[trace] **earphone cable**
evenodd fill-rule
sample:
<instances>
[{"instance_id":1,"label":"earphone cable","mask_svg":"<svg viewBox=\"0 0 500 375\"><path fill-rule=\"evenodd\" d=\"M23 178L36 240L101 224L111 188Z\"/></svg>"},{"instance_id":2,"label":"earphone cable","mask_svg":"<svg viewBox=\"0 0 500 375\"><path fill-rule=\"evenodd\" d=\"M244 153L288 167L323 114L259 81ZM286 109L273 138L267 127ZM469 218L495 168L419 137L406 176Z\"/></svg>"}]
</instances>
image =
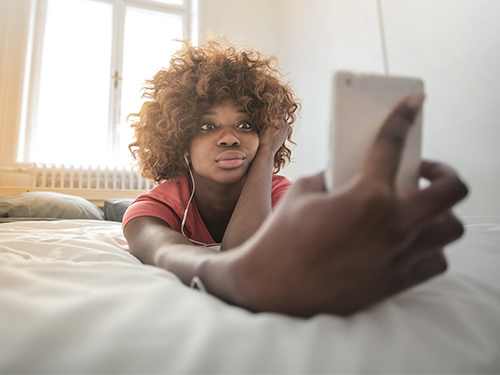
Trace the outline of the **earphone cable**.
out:
<instances>
[{"instance_id":1,"label":"earphone cable","mask_svg":"<svg viewBox=\"0 0 500 375\"><path fill-rule=\"evenodd\" d=\"M192 192L188 201L183 217L181 224L181 234L193 243L207 247L221 246L220 245L220 243L216 243L208 244L194 240L190 238L184 233L184 229L185 223L187 219L187 216L190 205L195 193L195 182L191 169L190 165L186 157L186 161L188 164L188 168L192 183Z\"/></svg>"}]
</instances>

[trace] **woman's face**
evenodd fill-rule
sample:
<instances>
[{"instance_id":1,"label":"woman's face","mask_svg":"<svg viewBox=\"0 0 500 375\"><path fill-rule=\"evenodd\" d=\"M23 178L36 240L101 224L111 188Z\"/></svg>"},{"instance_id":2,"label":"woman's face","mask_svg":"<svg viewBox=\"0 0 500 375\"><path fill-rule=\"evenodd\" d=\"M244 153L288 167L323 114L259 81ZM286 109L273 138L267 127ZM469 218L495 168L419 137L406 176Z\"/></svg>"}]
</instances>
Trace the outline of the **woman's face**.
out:
<instances>
[{"instance_id":1,"label":"woman's face","mask_svg":"<svg viewBox=\"0 0 500 375\"><path fill-rule=\"evenodd\" d=\"M238 182L246 175L259 147L259 136L248 114L236 102L228 100L213 105L202 115L198 132L191 141L189 157L196 179L203 179L224 184L233 184Z\"/></svg>"}]
</instances>

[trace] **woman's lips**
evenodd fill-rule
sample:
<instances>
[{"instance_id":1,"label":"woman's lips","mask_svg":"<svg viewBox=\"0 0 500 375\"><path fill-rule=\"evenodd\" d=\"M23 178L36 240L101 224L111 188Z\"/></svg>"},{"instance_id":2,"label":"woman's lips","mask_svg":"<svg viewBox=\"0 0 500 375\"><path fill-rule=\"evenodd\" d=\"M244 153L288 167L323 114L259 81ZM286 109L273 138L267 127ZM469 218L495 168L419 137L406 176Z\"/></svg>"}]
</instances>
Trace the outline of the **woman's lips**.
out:
<instances>
[{"instance_id":1,"label":"woman's lips","mask_svg":"<svg viewBox=\"0 0 500 375\"><path fill-rule=\"evenodd\" d=\"M246 158L246 156L243 152L235 150L231 150L229 151L225 151L221 153L221 154L217 156L216 160L215 160L218 166L224 169L233 169L241 166Z\"/></svg>"}]
</instances>

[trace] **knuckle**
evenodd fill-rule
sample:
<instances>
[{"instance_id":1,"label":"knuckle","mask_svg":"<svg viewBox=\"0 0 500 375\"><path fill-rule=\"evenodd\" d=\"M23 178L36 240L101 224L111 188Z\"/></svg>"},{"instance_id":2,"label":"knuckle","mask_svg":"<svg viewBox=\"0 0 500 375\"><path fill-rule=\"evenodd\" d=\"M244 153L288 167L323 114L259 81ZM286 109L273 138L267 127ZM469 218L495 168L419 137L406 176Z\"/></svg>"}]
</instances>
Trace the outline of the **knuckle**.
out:
<instances>
[{"instance_id":1,"label":"knuckle","mask_svg":"<svg viewBox=\"0 0 500 375\"><path fill-rule=\"evenodd\" d=\"M392 195L390 190L387 186L383 184L379 184L371 183L369 188L364 189L359 200L359 206L363 214L369 215L372 214L385 214L392 209L393 205Z\"/></svg>"},{"instance_id":2,"label":"knuckle","mask_svg":"<svg viewBox=\"0 0 500 375\"><path fill-rule=\"evenodd\" d=\"M446 272L448 268L448 263L446 259L443 255L441 255L436 258L434 266L435 274L442 274Z\"/></svg>"},{"instance_id":3,"label":"knuckle","mask_svg":"<svg viewBox=\"0 0 500 375\"><path fill-rule=\"evenodd\" d=\"M453 226L453 236L452 240L456 240L460 238L464 235L465 231L465 229L464 225L459 221L457 219Z\"/></svg>"},{"instance_id":4,"label":"knuckle","mask_svg":"<svg viewBox=\"0 0 500 375\"><path fill-rule=\"evenodd\" d=\"M357 211L359 221L372 223L379 231L379 235L384 235L388 244L393 245L398 245L406 241L409 233L408 226L404 220L397 220L397 211L396 204L391 189L381 183L379 186L373 186L365 191L357 200Z\"/></svg>"},{"instance_id":5,"label":"knuckle","mask_svg":"<svg viewBox=\"0 0 500 375\"><path fill-rule=\"evenodd\" d=\"M453 214L451 213L445 216L441 225L438 221L434 229L436 233L435 235L442 238L444 243L448 243L453 241L461 237L465 232L465 228L461 221Z\"/></svg>"},{"instance_id":6,"label":"knuckle","mask_svg":"<svg viewBox=\"0 0 500 375\"><path fill-rule=\"evenodd\" d=\"M448 268L448 262L441 249L433 255L435 256L430 257L419 263L413 268L419 278L420 279L424 280L446 272Z\"/></svg>"},{"instance_id":7,"label":"knuckle","mask_svg":"<svg viewBox=\"0 0 500 375\"><path fill-rule=\"evenodd\" d=\"M402 103L396 107L393 113L393 117L394 115L399 121L404 120L402 121L408 124L408 125L413 123L418 112L417 112L406 104L407 103Z\"/></svg>"},{"instance_id":8,"label":"knuckle","mask_svg":"<svg viewBox=\"0 0 500 375\"><path fill-rule=\"evenodd\" d=\"M398 128L385 128L380 131L379 135L379 139L390 143L394 145L402 147L404 145L406 137L406 129Z\"/></svg>"},{"instance_id":9,"label":"knuckle","mask_svg":"<svg viewBox=\"0 0 500 375\"><path fill-rule=\"evenodd\" d=\"M448 189L447 193L453 197L459 200L465 198L469 193L469 188L467 184L460 177L453 168L443 164L439 166L437 165L433 168L436 170L435 174L440 174L443 178L447 178Z\"/></svg>"},{"instance_id":10,"label":"knuckle","mask_svg":"<svg viewBox=\"0 0 500 375\"><path fill-rule=\"evenodd\" d=\"M457 198L461 199L467 196L469 192L469 189L466 183L461 179L457 176L455 184L454 192L457 197Z\"/></svg>"},{"instance_id":11,"label":"knuckle","mask_svg":"<svg viewBox=\"0 0 500 375\"><path fill-rule=\"evenodd\" d=\"M398 224L394 225L396 224L390 225L387 229L387 234L392 244L400 244L406 241L409 233L405 226L398 223Z\"/></svg>"}]
</instances>

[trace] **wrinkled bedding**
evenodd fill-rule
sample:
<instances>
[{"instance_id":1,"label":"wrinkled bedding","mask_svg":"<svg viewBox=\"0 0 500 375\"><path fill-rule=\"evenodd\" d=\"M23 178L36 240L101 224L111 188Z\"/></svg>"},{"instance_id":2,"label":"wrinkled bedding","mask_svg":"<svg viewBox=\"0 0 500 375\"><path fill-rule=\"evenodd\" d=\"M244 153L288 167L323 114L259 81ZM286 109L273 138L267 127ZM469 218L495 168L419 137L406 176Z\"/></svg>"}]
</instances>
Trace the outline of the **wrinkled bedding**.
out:
<instances>
[{"instance_id":1,"label":"wrinkled bedding","mask_svg":"<svg viewBox=\"0 0 500 375\"><path fill-rule=\"evenodd\" d=\"M138 373L233 373L500 373L500 217L475 217L467 219L467 235L447 249L450 266L446 274L348 318L322 314L306 320L276 314L254 313L226 304L211 296L186 287L172 274L159 268L143 265L129 253L121 232L121 223L98 220L25 221L0 224L0 374L31 373Z\"/></svg>"}]
</instances>

